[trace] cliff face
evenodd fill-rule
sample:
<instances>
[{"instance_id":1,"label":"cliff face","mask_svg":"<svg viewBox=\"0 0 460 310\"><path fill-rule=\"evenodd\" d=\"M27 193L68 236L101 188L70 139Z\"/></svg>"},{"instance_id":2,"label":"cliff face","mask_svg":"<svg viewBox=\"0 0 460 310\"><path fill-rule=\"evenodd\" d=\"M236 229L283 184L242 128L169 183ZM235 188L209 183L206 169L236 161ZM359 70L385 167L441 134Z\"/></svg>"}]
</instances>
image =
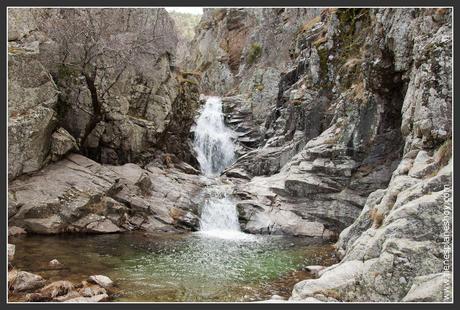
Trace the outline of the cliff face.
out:
<instances>
[{"instance_id":1,"label":"cliff face","mask_svg":"<svg viewBox=\"0 0 460 310\"><path fill-rule=\"evenodd\" d=\"M174 134L187 136L198 101L199 92L196 77L184 79L181 74L173 71L177 40L174 24L164 9L9 9L9 16L9 142L9 178L37 170L45 165L49 160L58 158L72 149L77 150L100 163L121 164L129 162L145 163L151 160L156 150L167 151L159 141L164 140L168 125L173 120L182 124ZM176 149L184 148L179 155L182 159L192 161L187 145L180 142ZM191 107L183 122L175 112L184 104ZM53 133L61 126L59 133Z\"/></svg>"},{"instance_id":2,"label":"cliff face","mask_svg":"<svg viewBox=\"0 0 460 310\"><path fill-rule=\"evenodd\" d=\"M224 173L237 183L235 193L240 199L238 206L241 220L247 232L286 233L335 239L341 233L336 247L343 259L338 265L328 268L319 279L304 281L295 286L292 298L299 301L308 299L361 301L442 300L442 230L444 185L450 186L452 174L451 150L452 120L452 38L451 9L328 9L321 11L297 11L305 18L301 24L292 23L290 10L257 10L218 9L206 12L194 42L196 70L203 71L203 89L211 93L225 94L224 101L228 123L238 134L240 159ZM277 63L272 62L274 54L279 55Z\"/></svg>"},{"instance_id":3,"label":"cliff face","mask_svg":"<svg viewBox=\"0 0 460 310\"><path fill-rule=\"evenodd\" d=\"M176 57L176 63L181 67L187 67L186 58L190 55L191 51L191 42L195 35L195 28L200 21L202 15L186 13L171 11L168 13L173 20L176 26L177 31L178 41Z\"/></svg>"},{"instance_id":4,"label":"cliff face","mask_svg":"<svg viewBox=\"0 0 460 310\"><path fill-rule=\"evenodd\" d=\"M301 282L294 288L293 299L300 299L327 291L342 300L405 301L452 301L451 272L444 272L443 264L450 265L450 258L445 262L444 234L452 230L451 213L452 155L451 132L452 92L452 42L451 11L439 9L409 11L387 10L375 12L375 21L388 35L384 38L394 56L394 70L402 73L405 93L401 111L401 132L404 143L401 160L392 174L388 186L371 194L357 220L341 233L337 247L343 258L341 263L325 271L319 280ZM334 280L347 274L347 283ZM326 280L334 285L324 285Z\"/></svg>"},{"instance_id":5,"label":"cliff face","mask_svg":"<svg viewBox=\"0 0 460 310\"><path fill-rule=\"evenodd\" d=\"M149 230L194 229L198 226L197 203L193 198L201 186L196 170L182 161L196 164L190 145L189 133L199 102L199 76L182 72L174 64L177 40L174 24L164 9L8 9L8 60L8 111L9 203L8 207L9 225L21 227L32 233L86 232L103 233L139 229Z\"/></svg>"},{"instance_id":6,"label":"cliff face","mask_svg":"<svg viewBox=\"0 0 460 310\"><path fill-rule=\"evenodd\" d=\"M204 92L224 95L229 92L238 93L237 89L249 92L259 87L264 79L268 83L277 83L281 70L285 69L289 61L289 49L285 48L291 43L301 25L319 13L319 9L287 9L205 9L203 16L197 28L197 33L192 43L192 48L188 63L190 68L203 73L202 87ZM256 110L259 105L259 113L254 113L262 122L268 112L273 101L274 94L269 89L265 90L259 89L259 95L251 100ZM264 103L265 107L260 107L262 101L267 100L271 102Z\"/></svg>"}]
</instances>

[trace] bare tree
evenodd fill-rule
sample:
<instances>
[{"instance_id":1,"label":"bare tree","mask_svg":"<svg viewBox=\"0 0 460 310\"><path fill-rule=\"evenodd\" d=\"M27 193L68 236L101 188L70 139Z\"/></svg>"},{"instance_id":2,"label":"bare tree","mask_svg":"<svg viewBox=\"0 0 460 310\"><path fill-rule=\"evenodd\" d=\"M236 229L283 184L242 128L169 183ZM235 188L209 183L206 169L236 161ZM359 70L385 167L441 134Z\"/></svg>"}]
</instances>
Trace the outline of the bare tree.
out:
<instances>
[{"instance_id":1,"label":"bare tree","mask_svg":"<svg viewBox=\"0 0 460 310\"><path fill-rule=\"evenodd\" d=\"M135 72L139 76L147 74L151 64L155 64L162 55L168 54L175 49L177 38L170 34L174 25L164 9L98 8L84 8L80 9L68 8L61 9L42 9L36 12L36 17L40 30L46 33L48 37L56 43L58 47L59 66L83 76L91 95L93 110L92 121L88 124L82 143L104 116L103 103L113 95L117 95L116 86L124 74Z\"/></svg>"}]
</instances>

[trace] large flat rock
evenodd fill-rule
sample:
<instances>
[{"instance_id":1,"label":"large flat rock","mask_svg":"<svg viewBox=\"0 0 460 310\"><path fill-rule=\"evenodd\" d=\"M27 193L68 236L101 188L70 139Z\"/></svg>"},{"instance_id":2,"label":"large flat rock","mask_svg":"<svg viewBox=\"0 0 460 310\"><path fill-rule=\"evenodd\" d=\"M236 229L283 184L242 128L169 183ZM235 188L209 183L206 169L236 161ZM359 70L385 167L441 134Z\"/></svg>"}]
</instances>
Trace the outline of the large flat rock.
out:
<instances>
[{"instance_id":1,"label":"large flat rock","mask_svg":"<svg viewBox=\"0 0 460 310\"><path fill-rule=\"evenodd\" d=\"M134 164L128 164L121 166L103 166L79 154L70 154L64 159L48 166L33 175L20 177L9 184L9 198L10 210L15 210L9 219L9 224L24 228L27 232L51 234L66 232L110 233L141 228L152 230L167 228L195 229L198 224L197 217L198 194L202 186L199 176L185 173L173 168L163 169L152 166L145 170Z\"/></svg>"}]
</instances>

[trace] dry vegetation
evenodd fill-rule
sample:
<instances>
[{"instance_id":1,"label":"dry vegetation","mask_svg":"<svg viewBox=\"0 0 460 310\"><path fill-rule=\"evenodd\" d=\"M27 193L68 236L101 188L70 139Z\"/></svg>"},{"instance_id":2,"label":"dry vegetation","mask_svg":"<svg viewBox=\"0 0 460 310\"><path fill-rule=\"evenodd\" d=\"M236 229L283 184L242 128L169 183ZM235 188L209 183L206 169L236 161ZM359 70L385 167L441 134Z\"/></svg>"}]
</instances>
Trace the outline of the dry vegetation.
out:
<instances>
[{"instance_id":1,"label":"dry vegetation","mask_svg":"<svg viewBox=\"0 0 460 310\"><path fill-rule=\"evenodd\" d=\"M384 218L384 214L380 213L378 209L376 208L374 208L370 213L370 217L373 222L373 224L374 228L378 228L382 225Z\"/></svg>"},{"instance_id":2,"label":"dry vegetation","mask_svg":"<svg viewBox=\"0 0 460 310\"><path fill-rule=\"evenodd\" d=\"M321 16L318 16L310 20L303 25L301 30L302 32L306 32L313 28L313 26L320 22L321 20Z\"/></svg>"},{"instance_id":3,"label":"dry vegetation","mask_svg":"<svg viewBox=\"0 0 460 310\"><path fill-rule=\"evenodd\" d=\"M440 168L448 164L449 161L452 156L452 139L448 139L442 144L435 154L435 160Z\"/></svg>"}]
</instances>

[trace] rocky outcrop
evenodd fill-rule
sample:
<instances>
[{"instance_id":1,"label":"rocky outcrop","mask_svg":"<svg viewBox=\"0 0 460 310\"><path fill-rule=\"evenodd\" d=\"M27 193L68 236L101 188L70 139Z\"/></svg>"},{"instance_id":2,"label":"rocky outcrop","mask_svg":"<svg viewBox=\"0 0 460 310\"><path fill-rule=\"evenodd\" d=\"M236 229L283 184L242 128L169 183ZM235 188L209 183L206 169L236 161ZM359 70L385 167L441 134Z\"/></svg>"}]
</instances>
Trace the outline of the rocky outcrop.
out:
<instances>
[{"instance_id":1,"label":"rocky outcrop","mask_svg":"<svg viewBox=\"0 0 460 310\"><path fill-rule=\"evenodd\" d=\"M442 230L444 185L451 185L452 85L452 38L451 9L325 9L321 11L296 13L307 17L294 32L286 10L255 10L221 9L206 11L195 39L197 69L203 71L203 89L211 93L226 95L223 100L227 124L235 130L240 158L223 173L234 180L242 229L254 233L283 233L335 239L341 232L337 246L343 262L322 271L319 278L299 283L294 289L292 300L357 301L440 300L442 261ZM261 28L250 29L258 20L278 20L278 26L270 26L270 34L263 34ZM270 62L271 50L279 55L279 66ZM225 49L226 34L233 33L230 45L236 49ZM429 290L424 281L435 284L436 289ZM273 39L284 35L287 41ZM204 53L206 47L212 56Z\"/></svg>"},{"instance_id":2,"label":"rocky outcrop","mask_svg":"<svg viewBox=\"0 0 460 310\"><path fill-rule=\"evenodd\" d=\"M198 214L199 192L203 185L198 176L181 171L183 164L175 168L173 163L170 168L162 166L149 165L144 169L134 164L126 164L122 166L109 166L100 164L80 155L70 154L65 159L47 166L39 172L28 177L18 178L9 184L9 225L20 227L31 233L55 234L65 232L110 233L140 229L148 231L165 231L178 229L195 230L198 226Z\"/></svg>"},{"instance_id":3,"label":"rocky outcrop","mask_svg":"<svg viewBox=\"0 0 460 310\"><path fill-rule=\"evenodd\" d=\"M451 218L452 149L451 140L451 79L452 61L451 54L452 34L450 10L394 10L371 10L374 29L382 29L383 34L374 30L372 41L384 42L393 56L393 70L401 73L405 91L401 112L401 132L404 143L401 160L392 174L389 185L370 194L361 213L355 222L341 233L336 247L342 256L340 263L325 270L318 280L307 280L296 285L292 296L294 300L318 296L329 296L342 301L450 301L452 297L450 248ZM436 119L436 126L431 120ZM342 274L345 281L340 281Z\"/></svg>"},{"instance_id":4,"label":"rocky outcrop","mask_svg":"<svg viewBox=\"0 0 460 310\"><path fill-rule=\"evenodd\" d=\"M49 160L48 156L51 145L51 136L57 124L57 119L55 110L58 99L58 90L49 73L37 59L38 49L38 44L10 44L8 48L8 161L8 178L12 179L24 173L28 173L41 169ZM25 35L23 32L9 36L14 38ZM20 31L12 29L14 33ZM15 22L22 24L19 20Z\"/></svg>"},{"instance_id":5,"label":"rocky outcrop","mask_svg":"<svg viewBox=\"0 0 460 310\"><path fill-rule=\"evenodd\" d=\"M168 11L169 16L173 19L175 24L178 38L177 53L175 62L177 66L182 67L186 67L186 58L190 55L191 47L191 41L193 40L195 33L195 28L199 23L201 18L201 14L196 14L174 11Z\"/></svg>"},{"instance_id":6,"label":"rocky outcrop","mask_svg":"<svg viewBox=\"0 0 460 310\"><path fill-rule=\"evenodd\" d=\"M199 88L199 75L189 76L178 72L174 62L177 40L174 24L165 9L29 9L16 8L9 10L9 156L9 180L22 174L37 171L52 160L58 160L69 151L76 150L98 162L109 164L122 164L132 162L143 164L150 162L160 152L175 153L179 158L195 164L194 158L187 139L191 124L198 104ZM172 128L175 132L170 136Z\"/></svg>"},{"instance_id":7,"label":"rocky outcrop","mask_svg":"<svg viewBox=\"0 0 460 310\"><path fill-rule=\"evenodd\" d=\"M275 75L266 78L271 84L269 97L273 98L273 104L266 107L271 113L263 113L254 106L267 101L264 96L256 98L247 88L249 99L243 95L225 98L228 124L234 127L243 155L225 173L230 176L252 179L248 184L242 183L235 191L241 199L242 218L248 231L254 232L287 233L333 238L358 217L368 195L375 190L386 186L399 160L403 143L400 130L403 98L399 72L392 71L391 65L372 67L365 73L353 75L345 72L349 66L359 66L344 47L343 37L335 34L334 22L349 23L347 14L356 14L357 23L362 29L348 29L362 34L346 34L350 37L355 36L349 44L362 44L365 39L364 31L370 18L369 11L344 11L326 12L303 25L297 33L290 49L291 61L274 84ZM374 76L390 75L395 84L388 85L387 93L368 81ZM265 64L262 55L258 70ZM244 91L246 82L240 86L240 91ZM309 227L309 229L297 229L292 227ZM254 209L254 200L259 207ZM243 210L246 205L250 210ZM336 46L329 49L331 44Z\"/></svg>"},{"instance_id":8,"label":"rocky outcrop","mask_svg":"<svg viewBox=\"0 0 460 310\"><path fill-rule=\"evenodd\" d=\"M287 8L271 9L223 9L205 9L201 21L197 28L195 37L191 44L193 48L189 61L191 68L203 72L203 80L202 85L204 93L214 93L218 95L223 95L239 84L251 84L254 79L256 83L255 87L261 85L259 79L265 75L266 83L274 83L272 77L276 77L276 69L284 68L289 60L289 50L284 47L289 45L301 25L319 13L319 9L291 9Z\"/></svg>"}]
</instances>

